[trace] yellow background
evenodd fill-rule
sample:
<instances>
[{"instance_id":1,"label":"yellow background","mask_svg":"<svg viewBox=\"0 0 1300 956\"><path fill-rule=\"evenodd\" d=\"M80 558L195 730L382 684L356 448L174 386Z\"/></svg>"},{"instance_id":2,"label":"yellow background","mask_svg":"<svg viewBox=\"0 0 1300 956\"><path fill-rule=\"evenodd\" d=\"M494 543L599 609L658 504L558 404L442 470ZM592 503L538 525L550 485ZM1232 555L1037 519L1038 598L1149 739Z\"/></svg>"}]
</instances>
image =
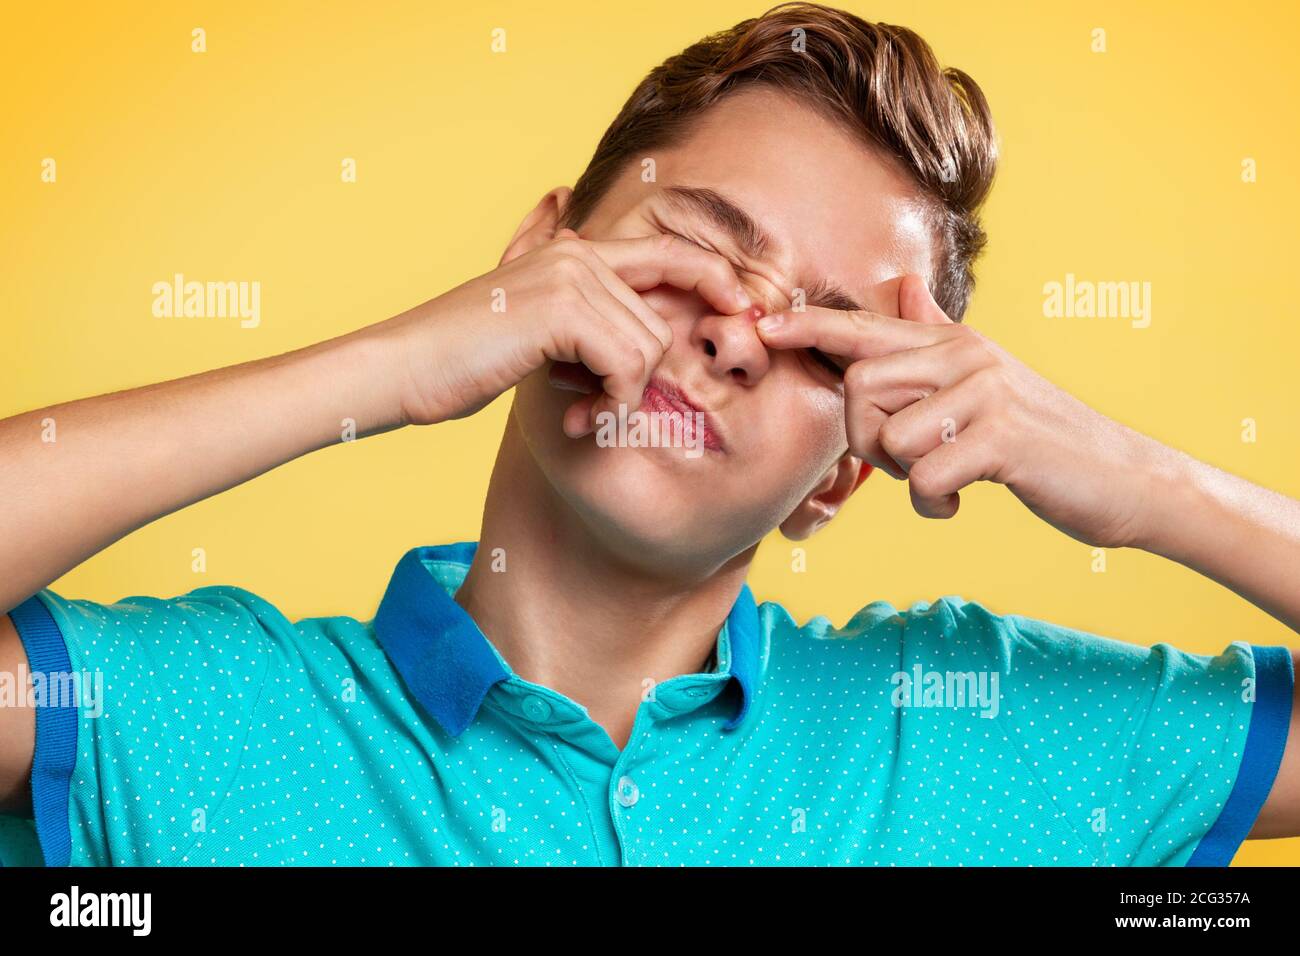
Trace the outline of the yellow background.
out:
<instances>
[{"instance_id":1,"label":"yellow background","mask_svg":"<svg viewBox=\"0 0 1300 956\"><path fill-rule=\"evenodd\" d=\"M548 187L575 181L606 124L644 72L701 35L763 11L764 3L690 1L442 4L410 3L25 4L7 12L0 36L0 231L1 415L282 352L383 319L491 268L517 222ZM1295 174L1298 16L1290 4L1152 3L932 2L847 3L862 16L917 28L946 64L967 69L988 92L1005 157L985 218L991 239L969 321L1056 383L1108 414L1216 465L1292 495L1300 495L1294 239L1300 200ZM108 601L130 594L174 595L204 584L241 584L295 615L372 615L393 564L411 546L477 537L481 503L509 397L470 420L386 435L320 452L137 532L56 583L61 594ZM807 574L791 573L789 544L767 542L749 579L758 597L782 601L801 619L822 612L839 624L870 599L903 605L948 594L1130 641L1218 654L1230 640L1294 645L1296 634L1221 587L1143 552L1109 552L1106 573L1093 573L1090 549L1040 523L1000 486L968 490L955 520L931 523L912 513L905 486L876 475L837 523L809 544ZM151 285L178 272L194 279L261 281L262 325L242 330L235 319L154 319ZM1152 282L1152 326L1136 330L1124 319L1045 319L1042 286L1069 273L1081 279ZM1300 840L1247 843L1236 863L1300 862ZM341 183L342 158L357 159L358 183ZM207 549L207 574L190 571L193 548ZM207 53L191 53L192 28L207 30ZM57 160L57 183L39 181L43 158ZM505 27L507 52L491 53L490 32ZM1258 442L1242 442L1242 419L1257 420ZM1241 162L1256 159L1258 182L1242 183ZM1106 53L1091 52L1093 28L1106 30Z\"/></svg>"}]
</instances>

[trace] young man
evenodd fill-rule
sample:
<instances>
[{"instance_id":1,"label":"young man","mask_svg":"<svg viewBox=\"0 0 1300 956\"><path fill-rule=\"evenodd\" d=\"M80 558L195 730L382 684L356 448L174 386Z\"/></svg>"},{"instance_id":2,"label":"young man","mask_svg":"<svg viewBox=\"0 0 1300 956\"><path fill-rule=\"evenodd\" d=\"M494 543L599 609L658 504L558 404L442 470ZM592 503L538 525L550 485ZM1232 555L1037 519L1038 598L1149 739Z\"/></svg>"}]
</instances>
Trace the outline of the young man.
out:
<instances>
[{"instance_id":1,"label":"young man","mask_svg":"<svg viewBox=\"0 0 1300 956\"><path fill-rule=\"evenodd\" d=\"M983 234L976 218L996 166L993 127L980 89L960 71L942 71L917 35L825 8L794 4L704 40L655 69L631 96L575 188L549 191L522 222L496 270L390 320L297 352L168 383L32 412L0 423L0 602L0 669L32 689L0 709L1 858L8 864L983 864L1032 865L1226 864L1243 838L1300 835L1300 744L1287 745L1294 689L1291 651L1232 642L1218 657L1139 647L950 598L902 610L874 601L840 628L819 617L801 627L776 603L756 604L743 579L760 540L774 528L801 540L829 522L874 466L907 483L922 516L950 517L967 483L998 481L1053 526L1093 546L1146 548L1219 581L1294 628L1300 623L1300 504L1206 466L1097 414L961 323ZM235 587L206 587L171 600L135 597L107 606L56 595L48 583L132 529L338 439L344 418L365 433L468 416L516 386L477 541L414 549L400 560L374 617L289 621L264 599ZM647 446L608 426L632 409L663 414L685 441ZM45 419L57 422L58 442L40 441Z\"/></svg>"}]
</instances>

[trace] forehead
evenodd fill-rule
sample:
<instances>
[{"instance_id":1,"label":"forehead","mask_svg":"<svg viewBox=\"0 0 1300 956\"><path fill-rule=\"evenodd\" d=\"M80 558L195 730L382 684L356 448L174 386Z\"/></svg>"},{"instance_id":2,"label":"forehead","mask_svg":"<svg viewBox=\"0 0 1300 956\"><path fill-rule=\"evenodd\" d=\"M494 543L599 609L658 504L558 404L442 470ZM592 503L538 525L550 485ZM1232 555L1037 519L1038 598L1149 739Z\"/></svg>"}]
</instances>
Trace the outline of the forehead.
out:
<instances>
[{"instance_id":1,"label":"forehead","mask_svg":"<svg viewBox=\"0 0 1300 956\"><path fill-rule=\"evenodd\" d=\"M932 238L921 194L905 174L849 133L804 104L774 90L759 88L736 93L709 109L681 142L655 155L657 189L680 185L713 188L743 208L773 238L775 249L765 257L776 275L796 286L823 279L840 286L868 308L885 310L896 296L897 278L912 271L930 277ZM640 181L640 164L634 164L635 180Z\"/></svg>"}]
</instances>

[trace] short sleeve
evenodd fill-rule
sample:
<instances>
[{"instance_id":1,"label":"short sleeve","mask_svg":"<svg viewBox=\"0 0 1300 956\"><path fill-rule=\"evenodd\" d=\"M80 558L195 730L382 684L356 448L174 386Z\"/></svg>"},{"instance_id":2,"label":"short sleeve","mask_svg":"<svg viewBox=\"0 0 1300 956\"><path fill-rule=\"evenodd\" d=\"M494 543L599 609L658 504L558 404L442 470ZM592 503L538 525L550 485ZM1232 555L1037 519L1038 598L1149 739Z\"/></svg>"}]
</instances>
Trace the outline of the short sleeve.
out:
<instances>
[{"instance_id":1,"label":"short sleeve","mask_svg":"<svg viewBox=\"0 0 1300 956\"><path fill-rule=\"evenodd\" d=\"M229 792L275 649L268 631L284 619L267 602L237 587L205 587L176 598L129 597L111 605L63 598L47 588L9 614L27 653L36 713L36 740L32 778L33 818L25 825L11 819L0 829L0 863L60 865L161 865L179 858L197 835L196 820Z\"/></svg>"},{"instance_id":2,"label":"short sleeve","mask_svg":"<svg viewBox=\"0 0 1300 956\"><path fill-rule=\"evenodd\" d=\"M1257 818L1281 764L1290 717L1294 675L1290 649L1231 642L1216 656L1188 653L1166 643L1141 646L1019 615L997 615L976 602L946 596L942 601L952 613L957 638L969 666L986 668L1000 679L998 722L1020 758L1101 865L1227 866Z\"/></svg>"}]
</instances>

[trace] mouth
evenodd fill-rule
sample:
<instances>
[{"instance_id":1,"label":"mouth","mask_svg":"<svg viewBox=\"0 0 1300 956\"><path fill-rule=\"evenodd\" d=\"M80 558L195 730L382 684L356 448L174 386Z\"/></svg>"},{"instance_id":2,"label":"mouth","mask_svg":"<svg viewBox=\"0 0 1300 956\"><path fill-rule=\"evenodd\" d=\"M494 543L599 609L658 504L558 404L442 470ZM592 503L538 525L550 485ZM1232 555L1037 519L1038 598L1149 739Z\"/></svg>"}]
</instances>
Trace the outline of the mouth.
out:
<instances>
[{"instance_id":1,"label":"mouth","mask_svg":"<svg viewBox=\"0 0 1300 956\"><path fill-rule=\"evenodd\" d=\"M639 410L648 413L660 413L669 416L669 422L674 427L680 426L683 439L688 445L700 445L709 450L725 452L725 446L718 425L709 414L703 410L679 387L660 375L653 375L646 385Z\"/></svg>"}]
</instances>

